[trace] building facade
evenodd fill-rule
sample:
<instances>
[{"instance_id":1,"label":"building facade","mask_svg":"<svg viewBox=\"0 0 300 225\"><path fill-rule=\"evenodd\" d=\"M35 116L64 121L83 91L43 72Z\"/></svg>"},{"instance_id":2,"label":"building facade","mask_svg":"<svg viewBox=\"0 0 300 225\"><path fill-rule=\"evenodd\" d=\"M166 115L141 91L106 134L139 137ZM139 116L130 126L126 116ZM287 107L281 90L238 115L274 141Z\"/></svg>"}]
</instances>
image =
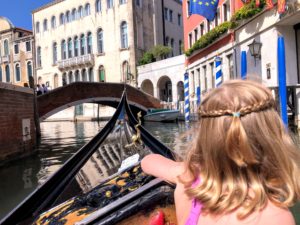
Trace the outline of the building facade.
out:
<instances>
[{"instance_id":1,"label":"building facade","mask_svg":"<svg viewBox=\"0 0 300 225\"><path fill-rule=\"evenodd\" d=\"M145 52L157 44L165 44L166 37L170 38L170 47L173 43L173 55L179 54L179 47L180 41L172 32L175 30L167 28L172 25L177 26L182 29L182 24L175 19L181 19L181 3L175 0L169 1L119 0L86 0L81 2L69 0L56 0L34 11L32 15L33 19L36 56L36 75L38 82L47 84L51 88L55 88L76 81L115 82L125 82L136 86L137 81L136 76L136 68L139 60ZM165 8L168 8L168 16L172 15L172 20L168 21L163 20ZM166 6L162 2L168 2Z\"/></svg>"},{"instance_id":2,"label":"building facade","mask_svg":"<svg viewBox=\"0 0 300 225\"><path fill-rule=\"evenodd\" d=\"M8 19L4 17L0 17L0 82L5 82L10 83L21 86L29 86L29 77L33 75L33 62L32 45L33 39L32 32L24 29L15 27Z\"/></svg>"}]
</instances>

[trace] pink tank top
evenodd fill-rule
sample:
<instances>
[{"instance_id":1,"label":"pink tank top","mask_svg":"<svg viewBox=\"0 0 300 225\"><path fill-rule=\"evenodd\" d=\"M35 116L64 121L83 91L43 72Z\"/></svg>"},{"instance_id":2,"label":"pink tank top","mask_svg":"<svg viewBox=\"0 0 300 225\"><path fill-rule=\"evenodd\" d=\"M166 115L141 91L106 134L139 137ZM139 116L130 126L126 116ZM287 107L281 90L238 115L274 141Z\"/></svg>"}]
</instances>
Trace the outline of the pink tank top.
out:
<instances>
[{"instance_id":1,"label":"pink tank top","mask_svg":"<svg viewBox=\"0 0 300 225\"><path fill-rule=\"evenodd\" d=\"M187 220L185 224L186 225L197 225L198 221L199 218L201 213L202 205L196 198L192 199L192 204L188 219ZM192 187L194 187L200 183L200 178L198 178L193 182Z\"/></svg>"}]
</instances>

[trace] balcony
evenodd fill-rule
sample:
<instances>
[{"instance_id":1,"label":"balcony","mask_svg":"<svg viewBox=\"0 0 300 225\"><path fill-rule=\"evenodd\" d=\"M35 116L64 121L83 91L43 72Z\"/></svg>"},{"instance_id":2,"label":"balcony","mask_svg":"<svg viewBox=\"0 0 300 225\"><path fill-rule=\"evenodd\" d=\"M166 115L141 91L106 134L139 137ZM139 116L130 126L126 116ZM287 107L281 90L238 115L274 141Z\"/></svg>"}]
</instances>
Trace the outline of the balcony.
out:
<instances>
[{"instance_id":1,"label":"balcony","mask_svg":"<svg viewBox=\"0 0 300 225\"><path fill-rule=\"evenodd\" d=\"M92 54L87 54L89 55L85 55L71 58L63 60L62 60L57 63L58 65L59 70L63 70L72 69L79 67L84 67L93 66L94 64L94 55Z\"/></svg>"},{"instance_id":2,"label":"balcony","mask_svg":"<svg viewBox=\"0 0 300 225\"><path fill-rule=\"evenodd\" d=\"M8 55L4 55L6 56L2 56L1 59L1 63L9 63L10 59L10 56Z\"/></svg>"}]
</instances>

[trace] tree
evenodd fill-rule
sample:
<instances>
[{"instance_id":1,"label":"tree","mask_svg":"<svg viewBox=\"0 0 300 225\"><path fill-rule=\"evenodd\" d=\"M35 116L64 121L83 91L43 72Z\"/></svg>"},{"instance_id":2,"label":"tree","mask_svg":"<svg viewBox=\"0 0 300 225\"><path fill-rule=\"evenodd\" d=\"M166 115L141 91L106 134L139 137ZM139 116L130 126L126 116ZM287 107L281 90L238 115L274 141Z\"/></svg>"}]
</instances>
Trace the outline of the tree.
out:
<instances>
[{"instance_id":1,"label":"tree","mask_svg":"<svg viewBox=\"0 0 300 225\"><path fill-rule=\"evenodd\" d=\"M142 58L139 62L139 65L143 65L157 61L161 60L165 58L170 54L172 50L171 47L167 46L160 45L156 45L150 50L144 53L143 57Z\"/></svg>"}]
</instances>

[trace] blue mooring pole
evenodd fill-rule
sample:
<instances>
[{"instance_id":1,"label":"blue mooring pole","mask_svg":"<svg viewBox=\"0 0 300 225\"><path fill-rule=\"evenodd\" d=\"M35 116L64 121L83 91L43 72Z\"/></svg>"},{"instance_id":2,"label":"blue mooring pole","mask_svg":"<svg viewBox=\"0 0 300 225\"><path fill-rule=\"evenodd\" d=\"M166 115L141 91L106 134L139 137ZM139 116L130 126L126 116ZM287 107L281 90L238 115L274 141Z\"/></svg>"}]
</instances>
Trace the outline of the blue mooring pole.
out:
<instances>
[{"instance_id":1,"label":"blue mooring pole","mask_svg":"<svg viewBox=\"0 0 300 225\"><path fill-rule=\"evenodd\" d=\"M190 120L190 110L189 93L189 74L186 72L184 75L184 91L185 101L184 108L185 118L185 122L189 122Z\"/></svg>"},{"instance_id":2,"label":"blue mooring pole","mask_svg":"<svg viewBox=\"0 0 300 225\"><path fill-rule=\"evenodd\" d=\"M279 36L278 39L278 47L277 51L278 55L278 73L279 91L279 95L280 107L281 117L283 121L286 126L288 125L287 104L287 97L286 78L286 71L285 52L285 47L284 38L283 36Z\"/></svg>"},{"instance_id":3,"label":"blue mooring pole","mask_svg":"<svg viewBox=\"0 0 300 225\"><path fill-rule=\"evenodd\" d=\"M216 73L215 76L215 86L216 88L220 86L222 83L222 71L221 64L222 66L222 61L221 57L217 56L216 55L215 62Z\"/></svg>"},{"instance_id":4,"label":"blue mooring pole","mask_svg":"<svg viewBox=\"0 0 300 225\"><path fill-rule=\"evenodd\" d=\"M241 79L244 79L242 80L246 79L247 75L247 56L246 51L242 51L241 54Z\"/></svg>"}]
</instances>

